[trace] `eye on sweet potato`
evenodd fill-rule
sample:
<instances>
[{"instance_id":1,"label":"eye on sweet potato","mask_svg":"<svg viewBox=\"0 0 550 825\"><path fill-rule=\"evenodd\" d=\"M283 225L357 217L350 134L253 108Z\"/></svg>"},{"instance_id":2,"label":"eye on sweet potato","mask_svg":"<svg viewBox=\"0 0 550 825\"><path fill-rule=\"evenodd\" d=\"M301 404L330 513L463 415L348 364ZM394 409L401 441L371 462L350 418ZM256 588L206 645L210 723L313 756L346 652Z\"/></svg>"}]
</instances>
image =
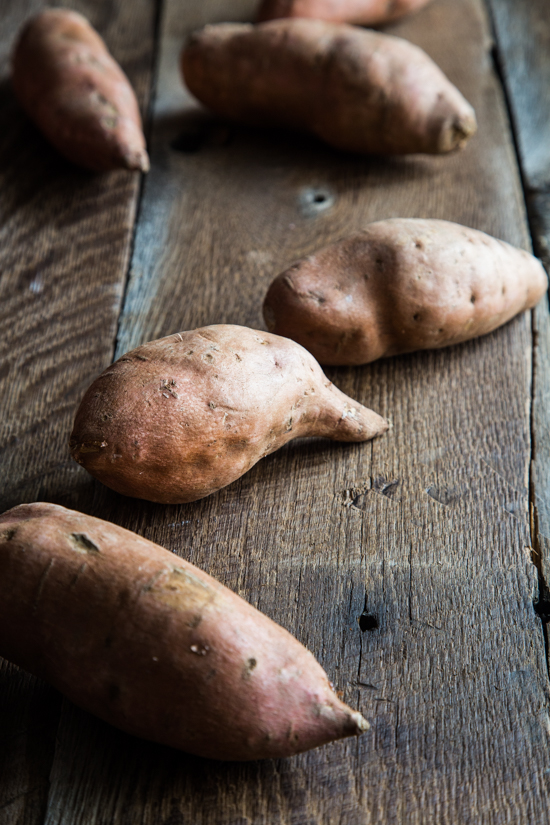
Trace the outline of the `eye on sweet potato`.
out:
<instances>
[{"instance_id":1,"label":"eye on sweet potato","mask_svg":"<svg viewBox=\"0 0 550 825\"><path fill-rule=\"evenodd\" d=\"M137 101L133 90L125 74L109 53L102 39L81 14L63 9L47 9L31 19L24 27L15 46L12 63L12 80L15 93L22 107L56 149L73 163L93 171L106 171L118 168L148 172L149 164Z\"/></svg>"},{"instance_id":2,"label":"eye on sweet potato","mask_svg":"<svg viewBox=\"0 0 550 825\"><path fill-rule=\"evenodd\" d=\"M262 0L258 15L258 21L264 21L282 18L312 18L334 23L347 23L374 26L390 22L418 10L427 4L430 0Z\"/></svg>"},{"instance_id":3,"label":"eye on sweet potato","mask_svg":"<svg viewBox=\"0 0 550 825\"><path fill-rule=\"evenodd\" d=\"M434 63L422 50L402 39L344 24L338 25L316 20L286 19L256 25L230 24L209 25L194 33L182 54L181 63L183 77L190 91L205 105L224 117L259 126L284 126L312 133L334 147L352 152L381 154L446 153L462 147L477 128L473 109Z\"/></svg>"},{"instance_id":4,"label":"eye on sweet potato","mask_svg":"<svg viewBox=\"0 0 550 825\"><path fill-rule=\"evenodd\" d=\"M264 315L268 328L275 333L289 337L306 347L321 363L333 365L358 365L396 354L447 346L489 333L522 311L534 306L547 289L547 278L541 263L530 254L476 230L442 220L392 219L371 224L361 233L351 236L300 261L278 276L270 286L264 302Z\"/></svg>"},{"instance_id":5,"label":"eye on sweet potato","mask_svg":"<svg viewBox=\"0 0 550 825\"><path fill-rule=\"evenodd\" d=\"M175 503L192 501L215 492L246 473L256 462L298 436L322 436L337 440L362 442L386 431L388 424L383 418L344 395L326 377L315 360L305 349L286 339L240 326L218 325L180 333L140 346L113 363L88 389L78 409L70 442L71 456L99 480L119 493L158 502Z\"/></svg>"},{"instance_id":6,"label":"eye on sweet potato","mask_svg":"<svg viewBox=\"0 0 550 825\"><path fill-rule=\"evenodd\" d=\"M288 756L368 729L367 722L338 699L319 663L293 636L207 574L159 546L113 524L51 504L40 503L16 507L0 516L0 655L51 683L74 703L126 732L206 757L233 761Z\"/></svg>"}]
</instances>

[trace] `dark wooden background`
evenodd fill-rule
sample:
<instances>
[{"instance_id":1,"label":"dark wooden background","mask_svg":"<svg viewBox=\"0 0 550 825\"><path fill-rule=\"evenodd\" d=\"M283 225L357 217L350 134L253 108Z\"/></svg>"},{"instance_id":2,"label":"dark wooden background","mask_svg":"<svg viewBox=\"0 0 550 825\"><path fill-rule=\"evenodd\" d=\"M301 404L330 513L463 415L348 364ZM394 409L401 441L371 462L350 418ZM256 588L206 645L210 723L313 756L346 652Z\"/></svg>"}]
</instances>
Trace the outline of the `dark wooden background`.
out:
<instances>
[{"instance_id":1,"label":"dark wooden background","mask_svg":"<svg viewBox=\"0 0 550 825\"><path fill-rule=\"evenodd\" d=\"M25 501L49 500L114 521L160 543L211 573L295 634L319 658L338 690L372 722L368 734L286 760L234 765L204 760L126 736L74 707L48 686L5 662L0 665L0 825L437 825L550 822L550 700L546 632L550 554L550 475L549 471L550 343L547 302L489 336L452 349L404 356L356 369L329 369L328 375L341 389L392 420L392 431L372 444L350 445L300 440L264 460L237 483L196 504L166 507L123 498L94 482L68 455L67 441L76 407L87 385L115 357L143 341L204 324L226 322L263 327L260 306L270 279L293 260L371 221L396 216L445 218L476 227L550 259L550 17L547 0L440 0L389 30L420 45L434 58L477 110L480 131L461 155L443 158L362 158L338 153L309 138L230 125L206 113L186 94L178 77L177 58L187 32L206 22L252 19L255 0L67 0L97 27L136 88L148 128L153 168L146 179L124 173L95 176L71 167L51 149L19 110L9 85L9 54L18 26L44 4L39 0L1 0L0 23L0 511Z\"/></svg>"}]
</instances>

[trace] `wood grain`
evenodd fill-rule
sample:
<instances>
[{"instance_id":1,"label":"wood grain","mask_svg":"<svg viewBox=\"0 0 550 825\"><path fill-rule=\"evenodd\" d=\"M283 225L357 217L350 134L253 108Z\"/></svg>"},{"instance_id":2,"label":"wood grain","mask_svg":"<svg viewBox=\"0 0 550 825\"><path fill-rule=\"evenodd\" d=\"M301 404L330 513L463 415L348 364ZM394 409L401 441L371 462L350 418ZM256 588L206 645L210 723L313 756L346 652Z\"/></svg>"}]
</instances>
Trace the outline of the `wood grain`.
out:
<instances>
[{"instance_id":1,"label":"wood grain","mask_svg":"<svg viewBox=\"0 0 550 825\"><path fill-rule=\"evenodd\" d=\"M39 2L9 0L1 4L0 161L0 453L0 512L20 502L44 499L79 507L81 492L87 498L87 477L69 458L67 442L74 411L87 384L112 358L117 319L125 284L140 178L132 174L92 175L78 170L56 154L19 110L9 85L9 55L15 35L25 18L46 4ZM31 825L43 822L61 700L51 689L5 663L0 665L0 823ZM155 5L153 0L138 0L129 7L125 2L99 3L83 1L60 4L82 11L106 38L109 48L126 70L146 111L152 70Z\"/></svg>"},{"instance_id":2,"label":"wood grain","mask_svg":"<svg viewBox=\"0 0 550 825\"><path fill-rule=\"evenodd\" d=\"M543 822L548 810L547 754L550 734L549 695L541 626L533 609L538 574L531 561L528 509L532 338L529 317L524 315L490 336L452 349L400 357L359 369L332 369L329 376L345 391L393 420L392 433L370 445L338 445L318 440L296 442L261 462L237 483L199 503L166 508L109 494L90 480L87 510L131 528L181 554L220 579L298 636L321 661L338 689L372 721L372 730L357 741L340 743L288 760L238 765L209 762L127 737L65 703L53 767L47 825L136 825L336 825ZM392 30L425 47L475 106L481 131L462 155L449 158L374 159L339 154L306 137L224 124L200 109L180 87L176 59L185 33L201 22L241 18L252 12L253 2L189 0L184 10L176 0L167 0L162 25L160 64L152 141L152 171L146 182L117 344L117 355L147 339L209 323L229 322L261 326L260 304L271 277L294 259L372 220L395 216L442 217L479 228L520 246L529 244L519 178L501 88L493 68L489 27L480 0L439 0ZM319 209L312 208L312 192L326 195Z\"/></svg>"},{"instance_id":3,"label":"wood grain","mask_svg":"<svg viewBox=\"0 0 550 825\"><path fill-rule=\"evenodd\" d=\"M496 51L507 92L523 174L523 180L535 250L550 271L550 20L546 0L535 0L527 4L516 4L506 0L499 2L492 0L490 4L497 43ZM546 621L550 618L550 436L547 412L550 408L550 319L548 302L545 298L533 313L533 329L535 338L532 437L531 498L535 560L540 569L540 613Z\"/></svg>"}]
</instances>

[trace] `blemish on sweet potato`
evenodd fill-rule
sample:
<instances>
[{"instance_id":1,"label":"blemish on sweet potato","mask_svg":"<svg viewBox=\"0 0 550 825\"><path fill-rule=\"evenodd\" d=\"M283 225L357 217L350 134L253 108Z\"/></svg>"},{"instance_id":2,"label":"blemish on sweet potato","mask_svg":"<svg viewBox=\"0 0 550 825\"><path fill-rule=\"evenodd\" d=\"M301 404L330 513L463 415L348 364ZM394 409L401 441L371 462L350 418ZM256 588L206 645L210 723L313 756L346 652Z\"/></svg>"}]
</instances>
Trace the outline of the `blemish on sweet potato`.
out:
<instances>
[{"instance_id":1,"label":"blemish on sweet potato","mask_svg":"<svg viewBox=\"0 0 550 825\"><path fill-rule=\"evenodd\" d=\"M80 553L100 553L100 549L95 542L83 533L71 533L68 538L74 550Z\"/></svg>"},{"instance_id":2,"label":"blemish on sweet potato","mask_svg":"<svg viewBox=\"0 0 550 825\"><path fill-rule=\"evenodd\" d=\"M244 666L243 671L243 679L248 679L257 666L257 659L252 657L247 660Z\"/></svg>"}]
</instances>

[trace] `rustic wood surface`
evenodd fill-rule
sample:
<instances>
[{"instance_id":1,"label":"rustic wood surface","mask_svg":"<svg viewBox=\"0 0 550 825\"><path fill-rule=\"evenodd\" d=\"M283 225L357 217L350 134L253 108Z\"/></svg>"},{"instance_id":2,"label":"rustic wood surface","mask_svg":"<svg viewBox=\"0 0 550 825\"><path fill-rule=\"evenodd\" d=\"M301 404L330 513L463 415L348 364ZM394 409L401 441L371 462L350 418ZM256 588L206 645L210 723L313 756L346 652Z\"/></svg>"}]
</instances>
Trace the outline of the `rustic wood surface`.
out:
<instances>
[{"instance_id":1,"label":"rustic wood surface","mask_svg":"<svg viewBox=\"0 0 550 825\"><path fill-rule=\"evenodd\" d=\"M524 191L528 208L535 251L550 269L550 15L546 0L534 0L527 4L518 4L510 0L491 0L491 9L496 39L496 53L507 93L523 174ZM533 313L534 351L534 373L532 427L531 503L534 539L534 560L540 571L540 596L538 610L546 623L550 618L550 434L548 411L550 407L550 319L548 302L545 298Z\"/></svg>"},{"instance_id":2,"label":"rustic wood surface","mask_svg":"<svg viewBox=\"0 0 550 825\"><path fill-rule=\"evenodd\" d=\"M15 33L25 18L46 5L38 0L4 0L0 7L0 51L1 71L0 98L0 396L0 512L20 502L47 499L78 508L84 507L89 493L88 476L70 460L66 441L76 405L89 382L111 359L126 275L141 176L123 173L98 176L78 171L53 151L16 105L9 82L9 56ZM47 686L5 663L0 666L0 823L32 825L44 819L61 698ZM148 103L154 50L155 6L148 0L133 0L131 7L123 0L106 4L84 0L63 4L81 11L100 29L112 51L128 73L145 111Z\"/></svg>"},{"instance_id":3,"label":"rustic wood surface","mask_svg":"<svg viewBox=\"0 0 550 825\"><path fill-rule=\"evenodd\" d=\"M164 0L151 145L152 169L143 187L127 288L117 330L139 180L116 175L96 178L76 172L55 157L17 111L7 86L0 111L8 125L0 153L2 229L3 361L11 366L3 381L0 447L3 479L0 508L41 497L105 517L157 541L213 574L294 633L319 659L346 700L369 717L373 729L363 736L288 760L236 765L207 761L134 739L78 710L45 686L7 664L0 673L0 823L67 825L314 825L540 823L548 820L549 687L542 627L532 605L539 589L529 530L530 406L533 350L530 316L525 315L490 336L452 349L406 356L357 369L330 369L329 376L341 389L393 420L391 434L364 446L300 440L260 463L241 480L202 502L172 508L124 499L100 486L68 460L65 447L72 414L85 385L112 357L115 340L118 355L146 339L209 323L230 322L262 327L260 304L271 277L292 260L372 220L395 216L438 217L462 222L527 248L530 244L518 171L501 86L494 68L489 23L481 0L440 0L390 30L425 48L475 106L481 130L463 154L450 158L365 159L333 152L310 138L233 126L208 115L183 92L176 58L187 31L204 22L251 17L253 0ZM150 77L155 11L151 3L121 3L111 17L100 15L107 4L79 4L103 33L146 100ZM20 20L29 12L12 1L4 36L6 49Z\"/></svg>"}]
</instances>

